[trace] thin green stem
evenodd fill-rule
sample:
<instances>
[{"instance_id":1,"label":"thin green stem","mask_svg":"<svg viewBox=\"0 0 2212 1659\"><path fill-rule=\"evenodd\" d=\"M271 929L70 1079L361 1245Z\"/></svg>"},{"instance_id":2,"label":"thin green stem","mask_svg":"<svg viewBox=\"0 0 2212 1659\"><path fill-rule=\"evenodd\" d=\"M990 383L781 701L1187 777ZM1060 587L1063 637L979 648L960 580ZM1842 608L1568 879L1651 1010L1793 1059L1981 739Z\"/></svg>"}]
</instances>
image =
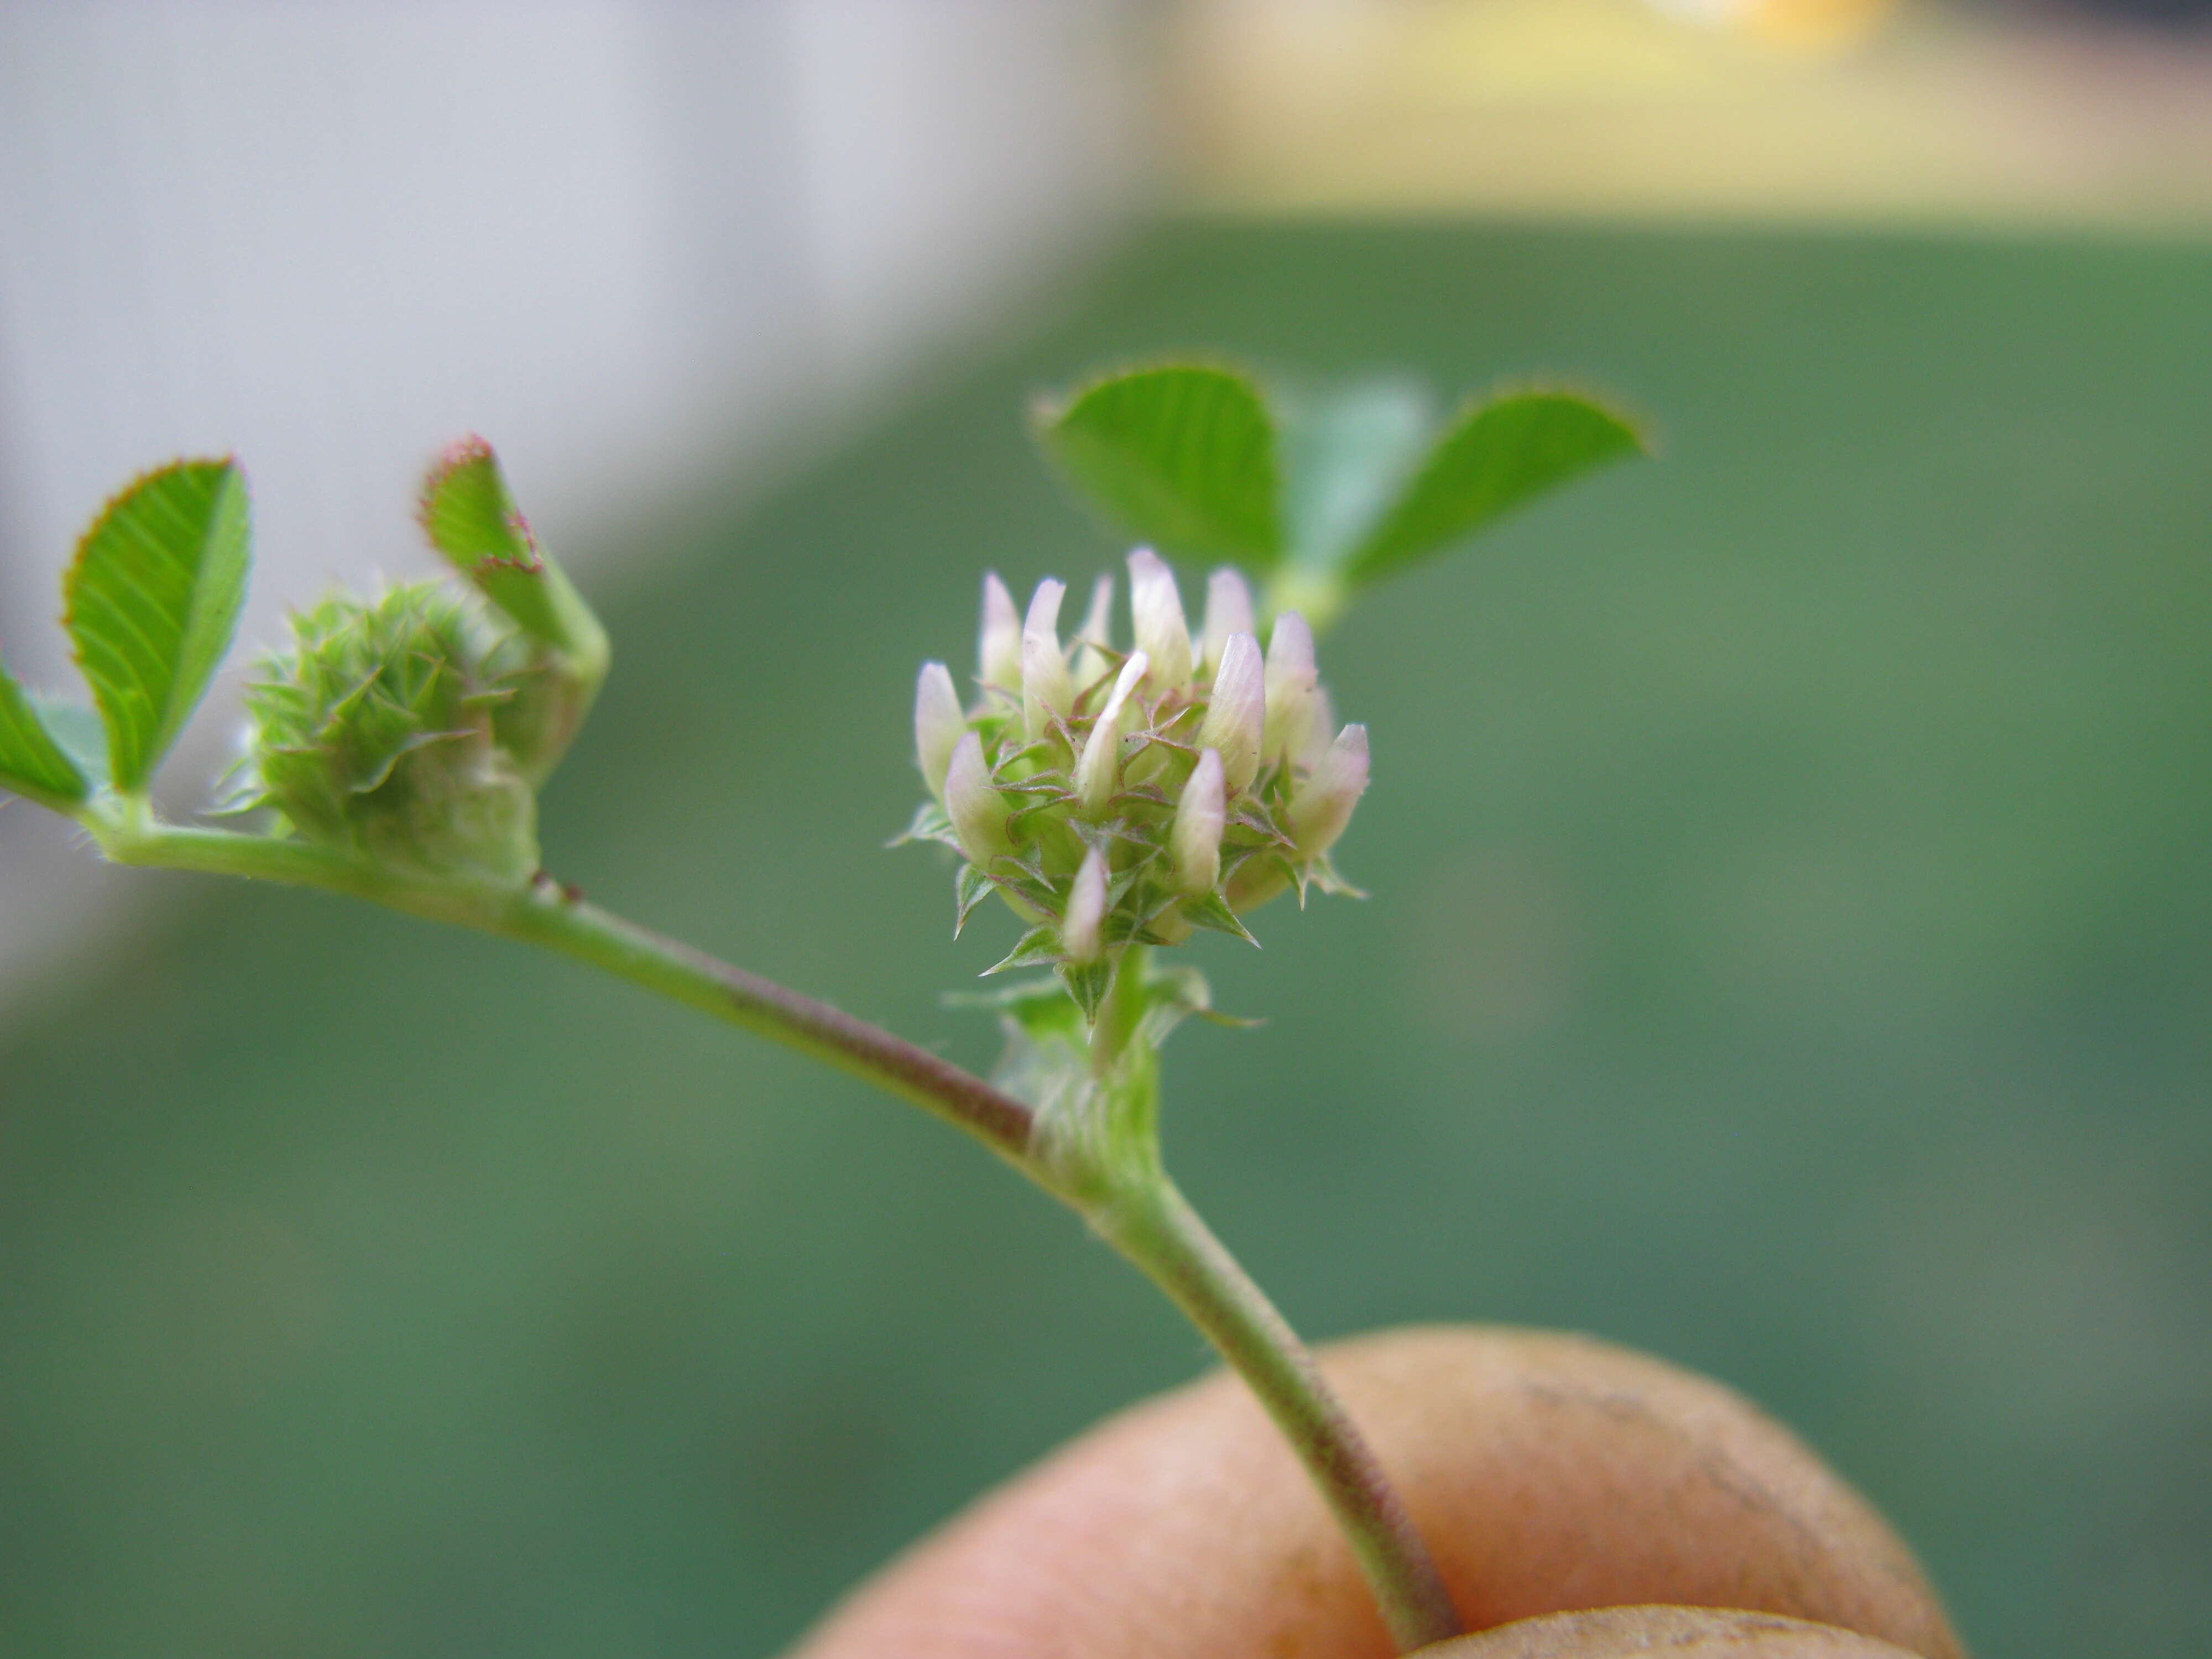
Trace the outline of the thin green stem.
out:
<instances>
[{"instance_id":1,"label":"thin green stem","mask_svg":"<svg viewBox=\"0 0 2212 1659\"><path fill-rule=\"evenodd\" d=\"M1164 1174L1101 1207L1091 1216L1094 1226L1153 1280L1202 1332L1253 1390L1305 1467L1346 1535L1400 1650L1406 1652L1462 1634L1462 1623L1437 1566L1375 1455L1285 1318Z\"/></svg>"},{"instance_id":2,"label":"thin green stem","mask_svg":"<svg viewBox=\"0 0 2212 1659\"><path fill-rule=\"evenodd\" d=\"M867 1022L576 900L556 897L514 905L489 931L556 951L817 1058L871 1083L971 1133L1033 1178L1044 1179L1030 1152L1034 1116L1027 1105L947 1060Z\"/></svg>"},{"instance_id":3,"label":"thin green stem","mask_svg":"<svg viewBox=\"0 0 2212 1659\"><path fill-rule=\"evenodd\" d=\"M523 888L462 879L435 881L394 872L343 852L305 842L160 824L138 811L83 817L108 857L118 863L250 878L338 892L551 950L825 1061L960 1127L1079 1212L1170 1295L1243 1376L1288 1437L1346 1532L1396 1640L1407 1650L1458 1634L1459 1622L1432 1561L1373 1456L1293 1331L1154 1164L1139 1178L1076 1189L1044 1155L1030 1106L936 1055L854 1016L597 908L546 878ZM1127 952L1098 1022L1108 1066L1127 1046L1143 1012L1141 950Z\"/></svg>"},{"instance_id":4,"label":"thin green stem","mask_svg":"<svg viewBox=\"0 0 2212 1659\"><path fill-rule=\"evenodd\" d=\"M463 880L439 882L395 873L339 851L304 842L180 827L93 826L105 849L116 862L265 879L365 897L422 917L467 927L550 949L823 1060L957 1124L1035 1176L1040 1173L1029 1155L1034 1115L1025 1104L928 1051L836 1008L600 910L549 879L522 888Z\"/></svg>"}]
</instances>

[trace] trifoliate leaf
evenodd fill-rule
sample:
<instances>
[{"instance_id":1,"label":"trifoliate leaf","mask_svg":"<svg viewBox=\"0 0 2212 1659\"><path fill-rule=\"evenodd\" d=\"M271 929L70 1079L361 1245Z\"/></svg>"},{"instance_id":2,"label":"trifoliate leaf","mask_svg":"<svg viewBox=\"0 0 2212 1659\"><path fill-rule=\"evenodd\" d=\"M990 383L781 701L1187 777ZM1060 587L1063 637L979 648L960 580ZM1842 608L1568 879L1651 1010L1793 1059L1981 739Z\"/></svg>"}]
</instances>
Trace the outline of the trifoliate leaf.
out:
<instances>
[{"instance_id":1,"label":"trifoliate leaf","mask_svg":"<svg viewBox=\"0 0 2212 1659\"><path fill-rule=\"evenodd\" d=\"M56 811L67 811L83 801L89 792L89 780L43 718L39 708L4 667L0 667L0 787Z\"/></svg>"},{"instance_id":2,"label":"trifoliate leaf","mask_svg":"<svg viewBox=\"0 0 2212 1659\"><path fill-rule=\"evenodd\" d=\"M200 700L234 635L244 599L250 555L249 509L245 479L231 459L177 462L136 480L108 504L82 540L64 580L65 624L103 720L114 787L127 793L139 793Z\"/></svg>"},{"instance_id":3,"label":"trifoliate leaf","mask_svg":"<svg viewBox=\"0 0 2212 1659\"><path fill-rule=\"evenodd\" d=\"M1165 364L1121 372L1092 382L1063 401L1041 403L1033 419L1039 441L1072 482L1115 528L1173 554L1236 560L1259 572L1271 568L1282 557L1281 488L1274 424L1257 386L1248 377L1227 368L1200 364Z\"/></svg>"},{"instance_id":4,"label":"trifoliate leaf","mask_svg":"<svg viewBox=\"0 0 2212 1659\"><path fill-rule=\"evenodd\" d=\"M1640 432L1622 416L1585 397L1561 392L1527 391L1498 395L1467 406L1436 440L1395 500L1352 550L1341 568L1344 580L1356 587L1401 570L1438 552L1542 492L1596 466L1647 450Z\"/></svg>"}]
</instances>

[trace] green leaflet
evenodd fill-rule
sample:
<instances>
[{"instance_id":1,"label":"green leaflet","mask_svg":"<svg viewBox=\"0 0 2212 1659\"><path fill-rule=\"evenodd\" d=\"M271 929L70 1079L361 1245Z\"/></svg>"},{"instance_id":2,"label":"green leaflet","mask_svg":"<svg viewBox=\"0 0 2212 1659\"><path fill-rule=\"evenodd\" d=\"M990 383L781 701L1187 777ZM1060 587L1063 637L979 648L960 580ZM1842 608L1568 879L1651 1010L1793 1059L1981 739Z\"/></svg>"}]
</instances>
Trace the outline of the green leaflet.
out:
<instances>
[{"instance_id":1,"label":"green leaflet","mask_svg":"<svg viewBox=\"0 0 2212 1659\"><path fill-rule=\"evenodd\" d=\"M471 437L452 447L424 482L419 518L432 544L492 604L533 639L603 673L608 649L604 630L556 564L545 555L512 496L494 451L482 438Z\"/></svg>"},{"instance_id":2,"label":"green leaflet","mask_svg":"<svg viewBox=\"0 0 2212 1659\"><path fill-rule=\"evenodd\" d=\"M1389 377L1356 382L1328 396L1292 399L1284 410L1284 446L1290 562L1315 572L1330 569L1381 517L1420 461L1438 426L1436 400L1418 381Z\"/></svg>"},{"instance_id":3,"label":"green leaflet","mask_svg":"<svg viewBox=\"0 0 2212 1659\"><path fill-rule=\"evenodd\" d=\"M1589 469L1646 450L1643 436L1625 417L1586 398L1560 392L1528 391L1501 394L1466 406L1437 438L1402 490L1343 562L1342 579L1354 587L1395 573L1443 550L1522 503Z\"/></svg>"},{"instance_id":4,"label":"green leaflet","mask_svg":"<svg viewBox=\"0 0 2212 1659\"><path fill-rule=\"evenodd\" d=\"M83 801L90 789L87 777L46 724L38 709L16 680L0 666L0 787L57 811L67 811Z\"/></svg>"},{"instance_id":5,"label":"green leaflet","mask_svg":"<svg viewBox=\"0 0 2212 1659\"><path fill-rule=\"evenodd\" d=\"M515 678L513 696L497 720L499 740L532 787L544 784L579 732L608 671L611 653L604 628L559 568L546 556L514 501L495 453L484 441L472 436L451 447L425 480L419 508L419 519L432 544L489 602L516 626L526 661Z\"/></svg>"},{"instance_id":6,"label":"green leaflet","mask_svg":"<svg viewBox=\"0 0 2212 1659\"><path fill-rule=\"evenodd\" d=\"M90 790L111 786L106 733L99 711L86 702L51 693L29 692L28 701L47 732L85 779Z\"/></svg>"},{"instance_id":7,"label":"green leaflet","mask_svg":"<svg viewBox=\"0 0 2212 1659\"><path fill-rule=\"evenodd\" d=\"M233 460L180 461L141 477L110 502L82 540L64 580L65 623L106 727L113 786L125 793L139 793L200 700L231 642L242 607L250 556L250 518L246 482Z\"/></svg>"},{"instance_id":8,"label":"green leaflet","mask_svg":"<svg viewBox=\"0 0 2212 1659\"><path fill-rule=\"evenodd\" d=\"M1060 404L1042 404L1034 416L1038 440L1070 479L1115 526L1171 554L1235 560L1263 573L1282 558L1281 487L1274 422L1255 382L1226 367L1170 363L1114 374L1092 382Z\"/></svg>"}]
</instances>

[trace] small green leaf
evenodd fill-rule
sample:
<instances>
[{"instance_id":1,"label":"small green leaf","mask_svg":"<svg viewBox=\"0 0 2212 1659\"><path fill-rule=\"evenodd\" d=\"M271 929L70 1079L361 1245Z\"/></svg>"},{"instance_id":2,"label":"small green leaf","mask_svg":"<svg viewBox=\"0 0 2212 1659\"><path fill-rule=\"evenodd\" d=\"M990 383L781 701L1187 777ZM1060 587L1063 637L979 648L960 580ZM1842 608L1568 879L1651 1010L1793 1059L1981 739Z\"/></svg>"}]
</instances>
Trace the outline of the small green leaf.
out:
<instances>
[{"instance_id":1,"label":"small green leaf","mask_svg":"<svg viewBox=\"0 0 2212 1659\"><path fill-rule=\"evenodd\" d=\"M53 810L67 811L83 801L89 791L88 779L42 717L40 709L10 674L0 665L0 787Z\"/></svg>"},{"instance_id":2,"label":"small green leaf","mask_svg":"<svg viewBox=\"0 0 2212 1659\"><path fill-rule=\"evenodd\" d=\"M1272 568L1282 557L1281 488L1274 423L1255 382L1242 374L1217 365L1167 364L1126 371L1091 382L1062 403L1040 404L1034 417L1038 440L1066 475L1115 527L1175 555L1237 560L1260 572Z\"/></svg>"},{"instance_id":3,"label":"small green leaf","mask_svg":"<svg viewBox=\"0 0 2212 1659\"><path fill-rule=\"evenodd\" d=\"M243 603L250 553L249 507L245 481L233 460L181 461L141 477L110 502L82 538L64 581L66 625L105 725L114 787L125 793L140 792L203 696L234 636Z\"/></svg>"},{"instance_id":4,"label":"small green leaf","mask_svg":"<svg viewBox=\"0 0 2212 1659\"><path fill-rule=\"evenodd\" d=\"M426 478L420 505L420 520L433 545L495 606L534 639L585 664L605 667L606 637L594 616L544 550L514 501L491 446L472 435L451 447Z\"/></svg>"},{"instance_id":5,"label":"small green leaf","mask_svg":"<svg viewBox=\"0 0 2212 1659\"><path fill-rule=\"evenodd\" d=\"M1197 898L1188 898L1182 903L1182 915L1194 925L1236 936L1259 949L1259 942L1249 931L1219 892L1215 891Z\"/></svg>"},{"instance_id":6,"label":"small green leaf","mask_svg":"<svg viewBox=\"0 0 2212 1659\"><path fill-rule=\"evenodd\" d=\"M1348 557L1342 574L1355 586L1391 574L1442 550L1513 508L1584 471L1646 450L1644 438L1625 417L1586 398L1564 392L1532 391L1498 395L1465 408L1437 440L1402 491Z\"/></svg>"},{"instance_id":7,"label":"small green leaf","mask_svg":"<svg viewBox=\"0 0 2212 1659\"><path fill-rule=\"evenodd\" d=\"M611 654L605 630L585 601L541 547L514 502L492 448L480 438L471 437L450 447L424 482L419 519L433 545L500 611L514 623L532 648L511 701L497 721L497 738L533 787L549 777L579 732L608 671Z\"/></svg>"}]
</instances>

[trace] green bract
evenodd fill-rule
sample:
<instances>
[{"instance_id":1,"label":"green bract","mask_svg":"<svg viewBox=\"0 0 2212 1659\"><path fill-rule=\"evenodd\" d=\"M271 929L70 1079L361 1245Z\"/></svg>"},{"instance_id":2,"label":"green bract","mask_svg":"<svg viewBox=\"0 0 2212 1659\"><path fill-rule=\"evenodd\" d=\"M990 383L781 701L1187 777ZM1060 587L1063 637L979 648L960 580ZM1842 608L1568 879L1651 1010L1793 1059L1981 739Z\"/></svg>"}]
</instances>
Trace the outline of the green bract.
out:
<instances>
[{"instance_id":1,"label":"green bract","mask_svg":"<svg viewBox=\"0 0 2212 1659\"><path fill-rule=\"evenodd\" d=\"M1367 783L1369 748L1364 726L1336 727L1329 699L1316 678L1311 630L1296 612L1277 618L1264 654L1255 630L1252 599L1241 575L1224 567L1211 577L1203 626L1194 640L1172 571L1148 549L1129 556L1134 644L1125 652L1109 637L1114 580L1100 577L1077 636L1064 647L1057 631L1063 584L1042 582L1023 618L996 575L987 577L976 694L964 703L943 663L925 665L916 690L915 730L919 762L933 798L921 809L906 838L938 840L961 852L955 931L988 893L996 890L1030 927L997 969L1053 964L1087 1015L1094 1013L1127 945L1179 944L1200 927L1251 938L1240 917L1291 888L1347 891L1328 858Z\"/></svg>"},{"instance_id":2,"label":"green bract","mask_svg":"<svg viewBox=\"0 0 2212 1659\"><path fill-rule=\"evenodd\" d=\"M436 582L396 586L373 600L339 593L294 617L292 646L265 659L246 690L250 753L242 805L271 808L302 837L360 854L380 865L435 876L471 876L520 883L538 869L534 796L516 756L501 741L502 720L534 671L515 636L497 635L474 605Z\"/></svg>"}]
</instances>

